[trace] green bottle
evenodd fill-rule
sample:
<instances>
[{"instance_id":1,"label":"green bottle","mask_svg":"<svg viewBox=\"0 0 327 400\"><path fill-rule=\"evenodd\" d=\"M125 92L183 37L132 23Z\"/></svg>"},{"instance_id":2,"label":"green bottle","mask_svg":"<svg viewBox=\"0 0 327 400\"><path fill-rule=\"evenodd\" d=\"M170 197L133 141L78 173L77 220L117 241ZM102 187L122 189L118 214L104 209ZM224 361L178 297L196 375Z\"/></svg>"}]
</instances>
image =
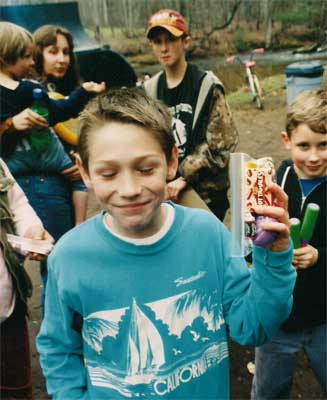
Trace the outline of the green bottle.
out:
<instances>
[{"instance_id":1,"label":"green bottle","mask_svg":"<svg viewBox=\"0 0 327 400\"><path fill-rule=\"evenodd\" d=\"M49 146L51 142L52 134L50 127L44 127L36 126L31 130L29 138L32 149L37 152L42 152L46 150ZM30 108L30 109L38 114L48 121L49 112L45 101L44 100L44 95L41 89L35 88L33 91L33 103Z\"/></svg>"}]
</instances>

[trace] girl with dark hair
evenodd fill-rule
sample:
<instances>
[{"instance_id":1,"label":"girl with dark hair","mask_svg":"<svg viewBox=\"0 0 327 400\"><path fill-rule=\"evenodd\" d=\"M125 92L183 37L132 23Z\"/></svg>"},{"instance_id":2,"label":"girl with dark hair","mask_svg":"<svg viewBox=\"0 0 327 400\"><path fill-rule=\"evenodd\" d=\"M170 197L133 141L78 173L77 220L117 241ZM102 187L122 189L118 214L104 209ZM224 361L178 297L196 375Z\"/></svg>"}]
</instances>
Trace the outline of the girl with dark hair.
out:
<instances>
[{"instance_id":1,"label":"girl with dark hair","mask_svg":"<svg viewBox=\"0 0 327 400\"><path fill-rule=\"evenodd\" d=\"M59 92L64 95L68 95L81 84L76 57L74 53L74 48L73 39L71 33L63 27L52 25L43 25L34 32L35 50L34 58L36 71L39 76L42 83L48 91L54 91Z\"/></svg>"}]
</instances>

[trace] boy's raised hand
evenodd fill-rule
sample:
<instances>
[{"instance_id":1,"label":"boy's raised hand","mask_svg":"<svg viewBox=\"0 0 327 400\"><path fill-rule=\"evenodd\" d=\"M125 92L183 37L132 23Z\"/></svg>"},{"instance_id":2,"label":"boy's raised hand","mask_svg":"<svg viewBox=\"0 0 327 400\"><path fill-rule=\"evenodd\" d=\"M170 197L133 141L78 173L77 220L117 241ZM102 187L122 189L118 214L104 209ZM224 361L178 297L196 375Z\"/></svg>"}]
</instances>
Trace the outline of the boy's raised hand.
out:
<instances>
[{"instance_id":1,"label":"boy's raised hand","mask_svg":"<svg viewBox=\"0 0 327 400\"><path fill-rule=\"evenodd\" d=\"M269 250L278 252L283 251L287 249L289 245L289 230L290 224L288 212L288 197L284 191L276 184L273 183L269 188L273 196L274 206L262 205L254 207L254 210L256 214L273 218L277 221L269 222L262 222L261 228L265 230L275 232L276 236L275 240L270 244L267 247Z\"/></svg>"},{"instance_id":2,"label":"boy's raised hand","mask_svg":"<svg viewBox=\"0 0 327 400\"><path fill-rule=\"evenodd\" d=\"M41 116L30 109L26 108L18 114L16 115L12 118L13 126L14 130L19 131L24 131L32 129L34 126L47 127L48 125L47 121Z\"/></svg>"},{"instance_id":3,"label":"boy's raised hand","mask_svg":"<svg viewBox=\"0 0 327 400\"><path fill-rule=\"evenodd\" d=\"M82 84L82 86L86 91L91 92L98 94L102 93L106 90L106 86L105 82L98 83L91 81L90 82L86 82Z\"/></svg>"},{"instance_id":4,"label":"boy's raised hand","mask_svg":"<svg viewBox=\"0 0 327 400\"><path fill-rule=\"evenodd\" d=\"M306 246L295 249L294 248L293 255L293 259L292 263L295 269L305 269L310 267L316 263L318 259L318 250L312 246L310 245L306 245Z\"/></svg>"}]
</instances>

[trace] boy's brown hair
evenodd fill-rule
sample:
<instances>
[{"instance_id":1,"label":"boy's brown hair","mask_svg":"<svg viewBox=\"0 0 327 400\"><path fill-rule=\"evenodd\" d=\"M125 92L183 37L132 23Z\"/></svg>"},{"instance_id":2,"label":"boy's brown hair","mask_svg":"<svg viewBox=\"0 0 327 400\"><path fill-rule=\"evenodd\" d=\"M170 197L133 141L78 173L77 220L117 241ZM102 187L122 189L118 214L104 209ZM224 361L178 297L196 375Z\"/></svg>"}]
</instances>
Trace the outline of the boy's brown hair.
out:
<instances>
[{"instance_id":1,"label":"boy's brown hair","mask_svg":"<svg viewBox=\"0 0 327 400\"><path fill-rule=\"evenodd\" d=\"M140 88L125 88L121 89L113 89L92 99L79 117L79 134L78 151L84 168L88 172L89 148L89 139L92 132L103 127L106 123L115 122L138 125L148 130L156 139L160 144L168 161L170 160L175 142L171 127L171 115L167 107L161 101L156 100L149 96ZM127 152L133 149L126 149Z\"/></svg>"},{"instance_id":2,"label":"boy's brown hair","mask_svg":"<svg viewBox=\"0 0 327 400\"><path fill-rule=\"evenodd\" d=\"M0 68L9 65L14 65L18 59L24 56L29 48L29 47L33 46L33 38L32 34L25 29L15 24L8 22L0 21Z\"/></svg>"},{"instance_id":3,"label":"boy's brown hair","mask_svg":"<svg viewBox=\"0 0 327 400\"><path fill-rule=\"evenodd\" d=\"M291 138L292 133L301 123L306 124L313 132L327 134L327 90L323 89L318 90L313 90L301 92L293 101L287 111L286 124L286 131L289 138Z\"/></svg>"}]
</instances>

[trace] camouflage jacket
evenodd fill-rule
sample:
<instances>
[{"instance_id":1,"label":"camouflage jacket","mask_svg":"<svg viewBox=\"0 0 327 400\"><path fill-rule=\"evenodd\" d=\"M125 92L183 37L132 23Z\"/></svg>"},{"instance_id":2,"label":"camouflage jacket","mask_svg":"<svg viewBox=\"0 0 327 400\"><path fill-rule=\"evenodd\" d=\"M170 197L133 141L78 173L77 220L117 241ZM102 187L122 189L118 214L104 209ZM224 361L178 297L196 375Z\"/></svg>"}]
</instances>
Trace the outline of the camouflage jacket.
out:
<instances>
[{"instance_id":1,"label":"camouflage jacket","mask_svg":"<svg viewBox=\"0 0 327 400\"><path fill-rule=\"evenodd\" d=\"M235 148L238 141L238 133L234 123L230 109L225 97L223 84L211 71L207 71L202 81L196 106L194 112L192 134L195 138L195 144L188 154L181 163L179 167L179 172L196 190L205 201L209 203L211 193L227 189L229 185L228 172L228 167L230 154ZM159 79L160 73L144 83L145 89L151 96L156 97L156 90Z\"/></svg>"}]
</instances>

